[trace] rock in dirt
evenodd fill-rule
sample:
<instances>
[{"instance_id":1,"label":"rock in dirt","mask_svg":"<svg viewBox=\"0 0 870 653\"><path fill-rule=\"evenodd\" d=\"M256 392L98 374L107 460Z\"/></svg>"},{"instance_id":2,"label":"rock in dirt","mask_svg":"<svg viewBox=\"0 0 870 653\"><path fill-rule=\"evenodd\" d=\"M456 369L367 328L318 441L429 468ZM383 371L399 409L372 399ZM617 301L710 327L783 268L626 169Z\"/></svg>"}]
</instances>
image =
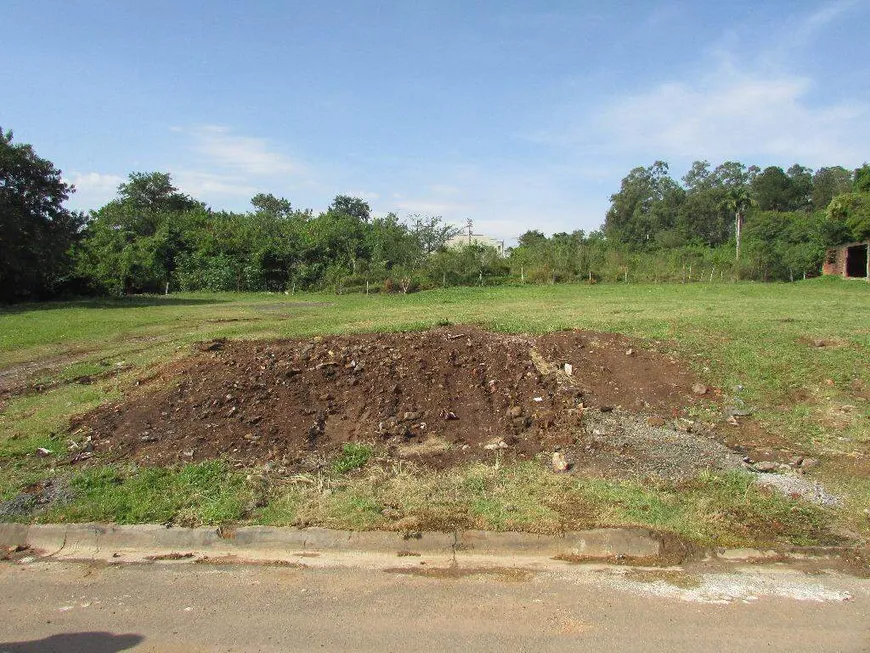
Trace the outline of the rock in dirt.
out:
<instances>
[{"instance_id":1,"label":"rock in dirt","mask_svg":"<svg viewBox=\"0 0 870 653\"><path fill-rule=\"evenodd\" d=\"M779 468L779 464L775 462L771 461L761 461L759 462L755 462L753 466L756 471L764 473L771 473L777 471Z\"/></svg>"},{"instance_id":2,"label":"rock in dirt","mask_svg":"<svg viewBox=\"0 0 870 653\"><path fill-rule=\"evenodd\" d=\"M562 473L568 471L569 465L564 454L560 452L554 452L552 456L552 470L557 473Z\"/></svg>"},{"instance_id":3,"label":"rock in dirt","mask_svg":"<svg viewBox=\"0 0 870 653\"><path fill-rule=\"evenodd\" d=\"M709 388L705 384L697 383L692 385L692 391L695 395L702 396L708 394Z\"/></svg>"},{"instance_id":4,"label":"rock in dirt","mask_svg":"<svg viewBox=\"0 0 870 653\"><path fill-rule=\"evenodd\" d=\"M223 349L227 339L221 338L209 341L197 343L193 346L200 351L206 352L211 351L218 351Z\"/></svg>"},{"instance_id":5,"label":"rock in dirt","mask_svg":"<svg viewBox=\"0 0 870 653\"><path fill-rule=\"evenodd\" d=\"M813 458L803 458L800 464L800 468L804 470L812 469L818 467L820 464L820 460Z\"/></svg>"},{"instance_id":6,"label":"rock in dirt","mask_svg":"<svg viewBox=\"0 0 870 653\"><path fill-rule=\"evenodd\" d=\"M508 416L512 419L520 418L523 414L523 407L515 405L508 408Z\"/></svg>"},{"instance_id":7,"label":"rock in dirt","mask_svg":"<svg viewBox=\"0 0 870 653\"><path fill-rule=\"evenodd\" d=\"M514 429L521 430L527 428L531 426L532 422L531 418L524 416L520 416L512 419L512 425Z\"/></svg>"}]
</instances>

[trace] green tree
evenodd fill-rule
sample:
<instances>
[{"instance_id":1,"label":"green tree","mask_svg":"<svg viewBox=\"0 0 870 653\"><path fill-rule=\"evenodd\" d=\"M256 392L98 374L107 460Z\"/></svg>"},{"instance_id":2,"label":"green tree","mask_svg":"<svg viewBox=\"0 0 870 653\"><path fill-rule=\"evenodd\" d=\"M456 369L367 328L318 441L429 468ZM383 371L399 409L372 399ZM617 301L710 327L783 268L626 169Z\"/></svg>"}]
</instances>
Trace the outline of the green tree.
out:
<instances>
[{"instance_id":1,"label":"green tree","mask_svg":"<svg viewBox=\"0 0 870 653\"><path fill-rule=\"evenodd\" d=\"M284 198L279 198L271 194L258 193L251 200L252 206L259 212L268 214L277 217L287 218L293 214L293 208L291 202Z\"/></svg>"},{"instance_id":2,"label":"green tree","mask_svg":"<svg viewBox=\"0 0 870 653\"><path fill-rule=\"evenodd\" d=\"M48 296L60 290L66 281L72 266L70 248L76 241L84 218L80 214L70 211L63 206L74 188L62 179L61 172L52 162L37 155L30 144L13 144L13 132L0 130L0 302Z\"/></svg>"},{"instance_id":3,"label":"green tree","mask_svg":"<svg viewBox=\"0 0 870 653\"><path fill-rule=\"evenodd\" d=\"M738 188L744 188L750 185L758 170L756 166L751 166L747 169L745 165L739 162L733 161L726 161L721 164L714 170L712 175L715 186L727 190L732 190Z\"/></svg>"},{"instance_id":4,"label":"green tree","mask_svg":"<svg viewBox=\"0 0 870 653\"><path fill-rule=\"evenodd\" d=\"M344 195L337 195L329 207L329 211L349 216L361 222L368 222L371 218L371 210L369 204L360 198Z\"/></svg>"},{"instance_id":5,"label":"green tree","mask_svg":"<svg viewBox=\"0 0 870 653\"><path fill-rule=\"evenodd\" d=\"M534 247L546 243L547 239L544 233L537 229L533 230L528 230L518 237L518 247Z\"/></svg>"},{"instance_id":6,"label":"green tree","mask_svg":"<svg viewBox=\"0 0 870 653\"><path fill-rule=\"evenodd\" d=\"M841 195L833 199L828 208L827 215L830 220L845 227L846 231L844 235L846 239L855 241L870 240L870 192L855 192Z\"/></svg>"},{"instance_id":7,"label":"green tree","mask_svg":"<svg viewBox=\"0 0 870 653\"><path fill-rule=\"evenodd\" d=\"M604 229L609 239L639 247L647 247L654 243L657 232L673 229L677 221L678 210L685 198L685 192L669 175L667 162L657 161L647 168L636 167L622 180L619 192L610 197L611 205L606 215Z\"/></svg>"},{"instance_id":8,"label":"green tree","mask_svg":"<svg viewBox=\"0 0 870 653\"><path fill-rule=\"evenodd\" d=\"M173 185L169 174L157 172L148 173L134 172L129 175L127 181L118 186L119 203L126 209L139 215L186 211L200 207L201 203L182 193Z\"/></svg>"},{"instance_id":9,"label":"green tree","mask_svg":"<svg viewBox=\"0 0 870 653\"><path fill-rule=\"evenodd\" d=\"M89 280L94 290L115 294L145 292L162 292L173 274L179 257L196 226L208 221L208 213L203 204L181 192L173 185L169 174L160 172L144 173L137 172L129 174L127 182L118 186L118 197L91 214L84 233L84 241L77 255L77 268L80 275ZM196 214L193 223L187 214Z\"/></svg>"},{"instance_id":10,"label":"green tree","mask_svg":"<svg viewBox=\"0 0 870 653\"><path fill-rule=\"evenodd\" d=\"M754 178L751 188L753 198L761 211L787 211L792 205L794 194L792 181L780 167L770 166Z\"/></svg>"},{"instance_id":11,"label":"green tree","mask_svg":"<svg viewBox=\"0 0 870 653\"><path fill-rule=\"evenodd\" d=\"M675 232L660 234L656 239L662 246L668 248L696 243L717 246L726 242L731 236L734 215L726 207L726 196L738 189L746 189L749 182L749 175L744 164L733 161L726 161L711 171L709 162L704 161L696 161L683 180L686 190L686 199L679 209Z\"/></svg>"},{"instance_id":12,"label":"green tree","mask_svg":"<svg viewBox=\"0 0 870 653\"><path fill-rule=\"evenodd\" d=\"M456 226L443 222L442 216L435 216L415 214L408 215L407 221L424 254L430 254L445 247L449 239L458 234L460 230Z\"/></svg>"},{"instance_id":13,"label":"green tree","mask_svg":"<svg viewBox=\"0 0 870 653\"><path fill-rule=\"evenodd\" d=\"M713 178L709 161L694 161L690 169L682 179L685 188L689 192L706 190L712 188L713 184Z\"/></svg>"},{"instance_id":14,"label":"green tree","mask_svg":"<svg viewBox=\"0 0 870 653\"><path fill-rule=\"evenodd\" d=\"M401 222L395 214L390 213L382 218L374 218L366 231L366 252L373 269L385 272L395 267L399 267L415 271L423 262L426 252L416 234L406 225Z\"/></svg>"},{"instance_id":15,"label":"green tree","mask_svg":"<svg viewBox=\"0 0 870 653\"><path fill-rule=\"evenodd\" d=\"M865 163L862 167L859 168L854 171L853 192L860 193L870 192L870 164Z\"/></svg>"},{"instance_id":16,"label":"green tree","mask_svg":"<svg viewBox=\"0 0 870 653\"><path fill-rule=\"evenodd\" d=\"M746 250L755 276L764 280L793 280L819 272L826 248L830 244L828 220L824 213L757 211L747 221L745 232Z\"/></svg>"},{"instance_id":17,"label":"green tree","mask_svg":"<svg viewBox=\"0 0 870 653\"><path fill-rule=\"evenodd\" d=\"M788 169L787 174L790 181L790 198L788 210L793 211L809 211L812 205L813 183L813 174L812 170L798 164L794 164Z\"/></svg>"},{"instance_id":18,"label":"green tree","mask_svg":"<svg viewBox=\"0 0 870 653\"><path fill-rule=\"evenodd\" d=\"M826 210L832 199L838 195L850 192L852 188L852 173L840 166L824 167L817 170L813 178L812 203L814 210Z\"/></svg>"}]
</instances>

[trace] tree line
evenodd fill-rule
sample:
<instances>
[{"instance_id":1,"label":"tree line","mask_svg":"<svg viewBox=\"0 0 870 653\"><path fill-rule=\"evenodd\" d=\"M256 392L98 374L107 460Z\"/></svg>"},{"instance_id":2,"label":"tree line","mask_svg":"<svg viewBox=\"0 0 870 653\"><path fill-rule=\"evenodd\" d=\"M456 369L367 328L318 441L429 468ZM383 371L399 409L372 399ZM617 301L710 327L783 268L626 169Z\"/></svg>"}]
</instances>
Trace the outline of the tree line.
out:
<instances>
[{"instance_id":1,"label":"tree line","mask_svg":"<svg viewBox=\"0 0 870 653\"><path fill-rule=\"evenodd\" d=\"M709 264L729 267L733 276L764 280L784 280L818 274L827 247L850 241L870 239L870 214L867 210L870 190L870 165L851 171L841 166L823 167L815 171L797 164L785 170L776 166L763 168L727 161L713 168L708 161L695 161L679 184L669 175L667 163L659 161L648 167L634 169L622 181L619 192L612 196L603 228L608 239L634 250L647 252L683 250L690 259L699 255ZM734 259L729 265L722 249L734 251Z\"/></svg>"},{"instance_id":2,"label":"tree line","mask_svg":"<svg viewBox=\"0 0 870 653\"><path fill-rule=\"evenodd\" d=\"M166 172L133 173L119 186L116 198L86 215L64 207L73 190L52 162L38 156L30 145L13 143L12 133L0 131L0 301L13 301L66 295L114 295L179 291L265 291L328 290L336 292L407 292L426 287L504 283L550 283L576 281L708 281L732 279L787 280L818 273L827 246L870 238L870 165L851 171L839 166L813 171L801 166L759 168L728 161L713 168L707 161L696 162L679 183L673 179L665 162L634 169L622 180L600 230L546 235L534 229L523 234L505 258L493 248L472 244L452 249L446 244L460 230L434 215L374 216L365 200L338 194L327 210L317 214L271 194L256 194L246 212L217 211L177 189Z\"/></svg>"}]
</instances>

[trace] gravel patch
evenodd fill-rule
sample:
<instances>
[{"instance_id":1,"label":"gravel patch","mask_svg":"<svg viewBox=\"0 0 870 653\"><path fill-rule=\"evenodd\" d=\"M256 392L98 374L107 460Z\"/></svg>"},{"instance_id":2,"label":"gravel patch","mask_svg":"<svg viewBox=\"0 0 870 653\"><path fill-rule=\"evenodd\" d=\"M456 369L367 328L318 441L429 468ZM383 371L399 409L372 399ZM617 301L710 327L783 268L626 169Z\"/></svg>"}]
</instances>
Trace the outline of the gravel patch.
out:
<instances>
[{"instance_id":1,"label":"gravel patch","mask_svg":"<svg viewBox=\"0 0 870 653\"><path fill-rule=\"evenodd\" d=\"M66 483L49 479L38 483L31 486L17 496L7 501L0 502L0 521L7 518L31 515L41 507L53 505L63 505L70 502L74 497L74 493Z\"/></svg>"},{"instance_id":2,"label":"gravel patch","mask_svg":"<svg viewBox=\"0 0 870 653\"><path fill-rule=\"evenodd\" d=\"M742 458L714 439L702 434L679 430L671 423L661 426L651 426L644 417L619 410L610 412L588 411L584 414L583 424L586 432L585 446L577 452L576 469L596 470L609 475L653 478L671 481L680 481L692 478L704 470L719 470L740 469L744 467ZM696 425L683 421L683 428L692 429Z\"/></svg>"},{"instance_id":3,"label":"gravel patch","mask_svg":"<svg viewBox=\"0 0 870 653\"><path fill-rule=\"evenodd\" d=\"M31 513L37 505L36 497L30 494L21 494L11 499L0 503L0 520L32 514Z\"/></svg>"},{"instance_id":4,"label":"gravel patch","mask_svg":"<svg viewBox=\"0 0 870 653\"><path fill-rule=\"evenodd\" d=\"M685 420L675 420L660 426L649 425L647 418L620 410L605 412L592 410L584 413L585 446L579 447L573 454L574 466L578 471L595 472L611 477L648 478L674 482L689 480L705 470L722 471L740 469L752 474L757 485L770 488L790 498L798 498L823 506L840 506L841 499L825 490L819 482L793 472L759 473L744 463L743 457L706 433L701 425Z\"/></svg>"},{"instance_id":5,"label":"gravel patch","mask_svg":"<svg viewBox=\"0 0 870 653\"><path fill-rule=\"evenodd\" d=\"M833 507L841 505L841 500L838 496L828 493L819 482L793 473L785 473L783 474L756 474L756 483L762 486L771 488L787 496L803 499L821 506Z\"/></svg>"}]
</instances>

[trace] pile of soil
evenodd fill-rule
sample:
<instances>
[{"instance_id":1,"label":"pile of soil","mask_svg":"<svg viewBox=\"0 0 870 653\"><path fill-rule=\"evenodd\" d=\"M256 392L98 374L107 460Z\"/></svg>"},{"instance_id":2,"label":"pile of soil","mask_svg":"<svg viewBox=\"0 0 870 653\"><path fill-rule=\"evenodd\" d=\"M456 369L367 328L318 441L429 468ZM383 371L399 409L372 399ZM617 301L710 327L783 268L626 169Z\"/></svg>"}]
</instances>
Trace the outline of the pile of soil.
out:
<instances>
[{"instance_id":1,"label":"pile of soil","mask_svg":"<svg viewBox=\"0 0 870 653\"><path fill-rule=\"evenodd\" d=\"M410 457L437 468L476 459L492 459L494 449L510 457L529 458L543 451L583 446L588 435L581 425L587 412L633 412L671 420L697 401L697 379L673 356L619 335L567 330L538 337L498 334L464 326L405 333L384 333L270 341L216 341L200 344L195 354L166 370L120 404L101 407L78 420L74 427L88 434L95 453L109 459L135 460L147 464L165 464L223 457L246 467L271 463L292 470L310 470L334 455L347 442L375 443L397 457Z\"/></svg>"}]
</instances>

